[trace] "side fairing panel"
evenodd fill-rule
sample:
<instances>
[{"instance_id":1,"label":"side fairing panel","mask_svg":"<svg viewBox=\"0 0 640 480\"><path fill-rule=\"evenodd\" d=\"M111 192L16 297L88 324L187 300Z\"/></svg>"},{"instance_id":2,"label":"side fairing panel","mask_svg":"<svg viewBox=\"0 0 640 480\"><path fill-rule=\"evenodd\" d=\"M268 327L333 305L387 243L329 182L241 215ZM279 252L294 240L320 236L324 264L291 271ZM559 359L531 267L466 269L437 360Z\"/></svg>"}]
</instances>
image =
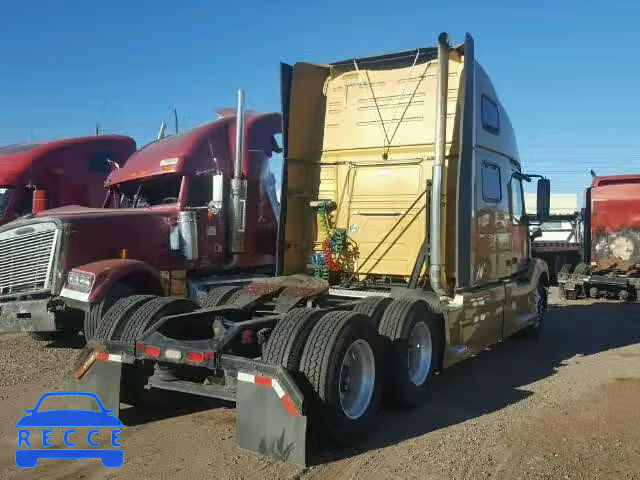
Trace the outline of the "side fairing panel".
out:
<instances>
[{"instance_id":1,"label":"side fairing panel","mask_svg":"<svg viewBox=\"0 0 640 480\"><path fill-rule=\"evenodd\" d=\"M287 142L287 173L286 194L286 221L284 225L283 274L306 273L308 260L316 234L315 212L309 205L309 201L317 199L320 186L320 160L322 149L326 100L324 86L329 73L328 67L302 63L297 63L292 70L286 142Z\"/></svg>"}]
</instances>

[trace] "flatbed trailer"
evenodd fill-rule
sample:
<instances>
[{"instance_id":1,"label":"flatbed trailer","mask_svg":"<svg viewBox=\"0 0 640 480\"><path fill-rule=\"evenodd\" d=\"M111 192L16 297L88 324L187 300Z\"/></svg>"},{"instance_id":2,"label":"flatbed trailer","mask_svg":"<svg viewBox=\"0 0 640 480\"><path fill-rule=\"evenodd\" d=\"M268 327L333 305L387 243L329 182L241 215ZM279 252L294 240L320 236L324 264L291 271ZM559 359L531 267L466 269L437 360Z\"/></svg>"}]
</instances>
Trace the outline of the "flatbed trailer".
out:
<instances>
[{"instance_id":1,"label":"flatbed trailer","mask_svg":"<svg viewBox=\"0 0 640 480\"><path fill-rule=\"evenodd\" d=\"M120 299L103 315L94 339L80 352L75 371L75 389L97 392L104 405L118 412L121 401L142 408L158 399L158 389L235 401L237 441L242 448L304 466L309 464L313 450L329 442L354 444L374 428L380 401L412 407L427 399L431 376L517 333L540 334L547 306L548 268L543 261L531 257L522 181L532 181L521 169L511 123L486 73L475 60L473 40L468 34L463 45L450 47L447 34L441 34L437 47L320 65L302 63L282 66L284 157L283 189L275 277L253 280L243 286L223 285L211 290L200 306L186 299L138 295ZM538 217L548 216L549 181L538 180Z\"/></svg>"}]
</instances>

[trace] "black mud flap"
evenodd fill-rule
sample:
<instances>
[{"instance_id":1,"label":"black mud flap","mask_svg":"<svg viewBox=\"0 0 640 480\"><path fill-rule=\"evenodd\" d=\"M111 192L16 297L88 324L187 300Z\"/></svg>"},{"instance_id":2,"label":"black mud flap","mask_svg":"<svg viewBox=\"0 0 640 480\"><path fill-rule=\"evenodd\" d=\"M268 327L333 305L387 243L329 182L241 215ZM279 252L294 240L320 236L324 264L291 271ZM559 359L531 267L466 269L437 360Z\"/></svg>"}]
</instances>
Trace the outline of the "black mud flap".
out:
<instances>
[{"instance_id":1,"label":"black mud flap","mask_svg":"<svg viewBox=\"0 0 640 480\"><path fill-rule=\"evenodd\" d=\"M238 372L236 416L236 433L238 444L242 448L303 467L307 467L307 418L304 414L302 393L290 376L282 367L277 367L254 361L250 370L243 369Z\"/></svg>"},{"instance_id":2,"label":"black mud flap","mask_svg":"<svg viewBox=\"0 0 640 480\"><path fill-rule=\"evenodd\" d=\"M105 408L114 410L115 417L119 415L120 401L120 391L122 368L118 355L108 355L113 359L99 359L96 351L84 349L80 354L76 364L76 368L70 386L69 390L76 391L91 392L96 394ZM91 397L79 396L72 396L69 407L80 409L95 409L95 402Z\"/></svg>"}]
</instances>

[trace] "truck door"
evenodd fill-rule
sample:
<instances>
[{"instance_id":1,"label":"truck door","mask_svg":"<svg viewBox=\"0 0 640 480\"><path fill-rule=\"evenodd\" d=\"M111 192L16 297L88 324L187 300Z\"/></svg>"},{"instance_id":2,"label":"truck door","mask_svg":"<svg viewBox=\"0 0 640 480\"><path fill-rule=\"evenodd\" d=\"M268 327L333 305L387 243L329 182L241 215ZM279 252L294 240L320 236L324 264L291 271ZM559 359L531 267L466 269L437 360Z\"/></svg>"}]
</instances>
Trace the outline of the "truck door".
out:
<instances>
[{"instance_id":1,"label":"truck door","mask_svg":"<svg viewBox=\"0 0 640 480\"><path fill-rule=\"evenodd\" d=\"M491 151L481 150L476 155L476 188L475 237L474 288L464 296L465 318L463 324L463 336L466 346L474 352L501 339L503 322L505 290L503 284L499 281L504 272L500 264L503 260L506 240L508 250L508 230L505 225L508 206L506 187L510 170L505 169L505 158Z\"/></svg>"},{"instance_id":2,"label":"truck door","mask_svg":"<svg viewBox=\"0 0 640 480\"><path fill-rule=\"evenodd\" d=\"M519 171L514 169L510 180L509 189L509 204L511 239L511 252L512 256L511 269L511 273L515 274L525 268L527 262L528 252L528 226L525 215L524 202L524 197L522 183L522 178Z\"/></svg>"},{"instance_id":3,"label":"truck door","mask_svg":"<svg viewBox=\"0 0 640 480\"><path fill-rule=\"evenodd\" d=\"M214 171L205 171L187 177L188 182L187 209L196 211L200 265L200 268L215 267L224 261L225 243L225 234L223 212L212 215L209 211L208 206L212 199Z\"/></svg>"},{"instance_id":4,"label":"truck door","mask_svg":"<svg viewBox=\"0 0 640 480\"><path fill-rule=\"evenodd\" d=\"M511 248L508 224L508 201L507 188L510 170L506 168L506 160L499 155L487 152L480 155L479 166L480 175L477 201L478 209L476 213L477 243L476 248L475 283L485 283L498 280L511 274Z\"/></svg>"}]
</instances>

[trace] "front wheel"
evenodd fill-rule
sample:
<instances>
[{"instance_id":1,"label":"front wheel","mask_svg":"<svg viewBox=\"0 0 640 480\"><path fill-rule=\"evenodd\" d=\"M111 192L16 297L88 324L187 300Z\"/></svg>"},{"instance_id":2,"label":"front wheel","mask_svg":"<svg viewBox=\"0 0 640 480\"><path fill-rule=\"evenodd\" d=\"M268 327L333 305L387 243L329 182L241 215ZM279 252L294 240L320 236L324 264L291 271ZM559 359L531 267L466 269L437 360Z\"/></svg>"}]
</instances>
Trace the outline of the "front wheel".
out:
<instances>
[{"instance_id":1,"label":"front wheel","mask_svg":"<svg viewBox=\"0 0 640 480\"><path fill-rule=\"evenodd\" d=\"M548 307L548 293L547 288L543 283L539 282L537 286L534 298L535 310L535 322L524 329L522 333L527 336L539 336L544 328L544 321Z\"/></svg>"}]
</instances>

